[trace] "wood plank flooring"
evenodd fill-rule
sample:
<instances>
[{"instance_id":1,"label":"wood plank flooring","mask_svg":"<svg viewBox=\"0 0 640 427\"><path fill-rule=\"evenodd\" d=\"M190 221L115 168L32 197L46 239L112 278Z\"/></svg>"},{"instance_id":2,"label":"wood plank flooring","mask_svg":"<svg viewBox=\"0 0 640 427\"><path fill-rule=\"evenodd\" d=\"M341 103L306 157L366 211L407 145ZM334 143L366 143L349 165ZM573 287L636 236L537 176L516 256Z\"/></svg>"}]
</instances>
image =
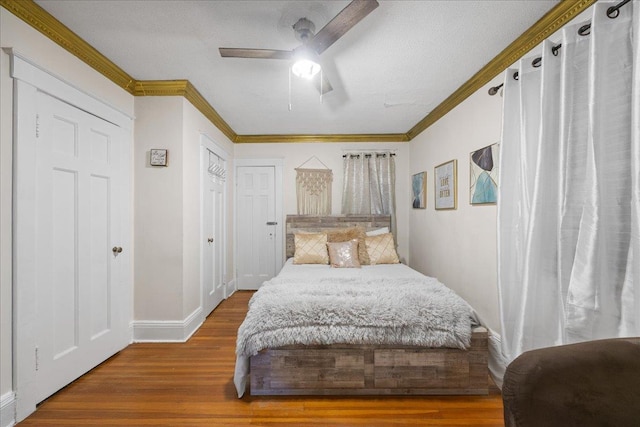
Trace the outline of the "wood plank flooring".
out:
<instances>
[{"instance_id":1,"label":"wood plank flooring","mask_svg":"<svg viewBox=\"0 0 640 427\"><path fill-rule=\"evenodd\" d=\"M232 380L235 362L235 345L237 329L244 318L251 292L241 291L234 294L217 308L187 343L166 343L133 344L43 402L34 413L18 426L229 426L248 425L271 426L279 425L300 426L465 426L504 426L501 396L494 386L488 396L472 397L462 396L436 397L432 396L390 397L275 397L247 396L238 400Z\"/></svg>"}]
</instances>

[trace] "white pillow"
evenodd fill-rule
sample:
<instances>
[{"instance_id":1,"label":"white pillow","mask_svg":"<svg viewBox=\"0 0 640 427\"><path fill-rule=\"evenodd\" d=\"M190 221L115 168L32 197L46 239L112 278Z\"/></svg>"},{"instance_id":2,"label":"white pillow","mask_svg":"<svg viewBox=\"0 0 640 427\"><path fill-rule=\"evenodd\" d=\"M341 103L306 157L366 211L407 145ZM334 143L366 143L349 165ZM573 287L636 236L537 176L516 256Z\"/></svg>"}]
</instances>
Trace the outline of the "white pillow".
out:
<instances>
[{"instance_id":1,"label":"white pillow","mask_svg":"<svg viewBox=\"0 0 640 427\"><path fill-rule=\"evenodd\" d=\"M327 242L330 263L331 267L338 268L361 268L361 263L359 262L358 249L358 239L354 239L346 242Z\"/></svg>"},{"instance_id":2,"label":"white pillow","mask_svg":"<svg viewBox=\"0 0 640 427\"><path fill-rule=\"evenodd\" d=\"M366 232L366 236L374 236L378 235L385 234L389 233L390 231L388 227L384 227L382 228L369 231Z\"/></svg>"}]
</instances>

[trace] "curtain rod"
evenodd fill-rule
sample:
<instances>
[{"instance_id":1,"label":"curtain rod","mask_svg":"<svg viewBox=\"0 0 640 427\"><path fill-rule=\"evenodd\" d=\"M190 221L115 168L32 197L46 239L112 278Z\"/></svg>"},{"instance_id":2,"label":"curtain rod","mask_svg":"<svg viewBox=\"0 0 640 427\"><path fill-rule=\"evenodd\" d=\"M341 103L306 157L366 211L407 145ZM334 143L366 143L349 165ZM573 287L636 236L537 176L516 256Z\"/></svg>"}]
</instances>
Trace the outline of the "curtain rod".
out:
<instances>
[{"instance_id":1,"label":"curtain rod","mask_svg":"<svg viewBox=\"0 0 640 427\"><path fill-rule=\"evenodd\" d=\"M389 152L394 153L398 151L397 149L389 148L388 149L384 148L376 150L364 148L360 149L354 148L349 148L347 149L342 149L342 152L347 154L352 153L372 152L383 152L387 153Z\"/></svg>"},{"instance_id":2,"label":"curtain rod","mask_svg":"<svg viewBox=\"0 0 640 427\"><path fill-rule=\"evenodd\" d=\"M373 155L375 154L377 158L378 157L384 157L388 155L391 157L396 156L396 153L391 152L387 152L387 153L368 153L364 154L364 158L369 158ZM354 158L352 157L359 158L361 154L354 153L350 153L352 154L345 154L341 157L345 158L349 157Z\"/></svg>"},{"instance_id":3,"label":"curtain rod","mask_svg":"<svg viewBox=\"0 0 640 427\"><path fill-rule=\"evenodd\" d=\"M624 0L616 5L609 7L606 12L607 16L611 19L616 19L619 15L619 9L626 4L632 0ZM590 34L591 22L582 26L578 30L578 34L581 36L586 36ZM488 90L488 94L491 96L495 95L504 85L504 83L500 83L502 84L492 87ZM536 68L540 67L542 64L542 57L536 57L532 62L532 66ZM559 44L551 48L551 50L554 56L557 56L559 50L562 46L562 44ZM516 71L513 76L514 80L519 80L519 73L520 72Z\"/></svg>"}]
</instances>

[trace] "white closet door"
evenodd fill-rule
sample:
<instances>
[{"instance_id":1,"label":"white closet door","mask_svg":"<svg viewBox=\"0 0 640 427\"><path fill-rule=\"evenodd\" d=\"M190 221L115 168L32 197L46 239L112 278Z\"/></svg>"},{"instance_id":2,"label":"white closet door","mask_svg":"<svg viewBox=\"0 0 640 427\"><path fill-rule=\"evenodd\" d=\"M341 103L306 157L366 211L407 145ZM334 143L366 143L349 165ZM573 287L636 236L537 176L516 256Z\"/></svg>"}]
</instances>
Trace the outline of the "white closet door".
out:
<instances>
[{"instance_id":1,"label":"white closet door","mask_svg":"<svg viewBox=\"0 0 640 427\"><path fill-rule=\"evenodd\" d=\"M203 266L203 315L208 316L211 312L224 298L224 240L223 231L224 217L224 183L219 179L210 175L208 171L210 155L214 155L206 148L202 146L202 208L203 230L202 242Z\"/></svg>"},{"instance_id":2,"label":"white closet door","mask_svg":"<svg viewBox=\"0 0 640 427\"><path fill-rule=\"evenodd\" d=\"M258 289L263 282L272 278L276 273L276 235L275 180L275 168L270 166L237 167L237 234L238 238L237 257L237 277L239 289Z\"/></svg>"},{"instance_id":3,"label":"white closet door","mask_svg":"<svg viewBox=\"0 0 640 427\"><path fill-rule=\"evenodd\" d=\"M122 251L130 251L121 244L123 205L127 202L123 170L130 165L122 163L124 134L119 127L47 95L38 93L37 112L36 171L36 251L35 256L38 328L37 333L36 364L37 400L41 401L126 346L128 325L122 321L121 311L127 298L123 294L121 263Z\"/></svg>"}]
</instances>

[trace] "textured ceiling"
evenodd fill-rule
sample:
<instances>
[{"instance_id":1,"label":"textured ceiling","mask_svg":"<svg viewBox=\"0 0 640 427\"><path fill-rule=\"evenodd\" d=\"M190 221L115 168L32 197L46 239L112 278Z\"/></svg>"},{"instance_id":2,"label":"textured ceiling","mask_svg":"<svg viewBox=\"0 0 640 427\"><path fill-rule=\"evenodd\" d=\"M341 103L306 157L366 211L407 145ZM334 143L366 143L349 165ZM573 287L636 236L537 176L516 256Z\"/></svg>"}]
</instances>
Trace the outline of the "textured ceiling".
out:
<instances>
[{"instance_id":1,"label":"textured ceiling","mask_svg":"<svg viewBox=\"0 0 640 427\"><path fill-rule=\"evenodd\" d=\"M557 4L558 0L478 1L403 1L379 0L380 6L323 53L321 59L324 71L335 89L320 100L319 92L309 82L293 77L289 94L289 62L281 60L221 58L218 47L257 48L291 50L299 45L291 27L301 16L313 20L317 32L350 1L272 1L38 0L38 4L137 80L188 79L237 134L248 135L281 134L372 134L405 133L547 12ZM289 95L293 108L289 111Z\"/></svg>"}]
</instances>

